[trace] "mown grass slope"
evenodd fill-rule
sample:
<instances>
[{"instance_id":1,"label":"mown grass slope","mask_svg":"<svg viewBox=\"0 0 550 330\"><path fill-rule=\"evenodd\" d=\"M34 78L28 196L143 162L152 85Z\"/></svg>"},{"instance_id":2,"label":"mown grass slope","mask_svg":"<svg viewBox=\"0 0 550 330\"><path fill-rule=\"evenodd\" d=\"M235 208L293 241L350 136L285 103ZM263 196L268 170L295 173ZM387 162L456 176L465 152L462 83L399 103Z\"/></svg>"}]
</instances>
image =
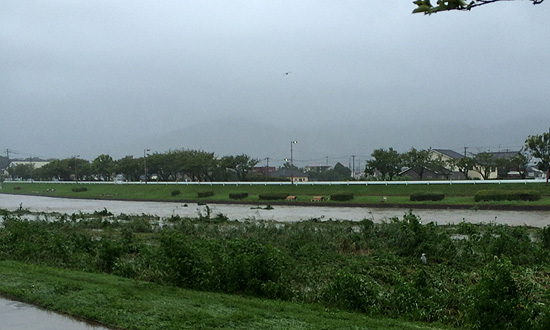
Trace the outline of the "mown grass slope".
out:
<instances>
[{"instance_id":1,"label":"mown grass slope","mask_svg":"<svg viewBox=\"0 0 550 330\"><path fill-rule=\"evenodd\" d=\"M463 205L468 206L477 205L481 206L494 205L529 206L550 206L550 186L543 183L515 184L504 183L500 184L455 184L368 185L253 185L245 183L236 185L232 184L221 185L215 184L190 185L182 184L175 185L155 184L91 184L4 182L1 193L25 194L60 197L130 200L185 201L265 203L257 197L261 194L285 194L296 196L299 203L330 204L342 204L330 200L330 195L343 192L353 194L355 198L345 203L378 205L383 204L396 205ZM488 189L505 191L532 190L539 191L542 197L539 201L519 201L475 202L474 196L478 191ZM422 192L437 192L442 194L446 197L440 201L424 201L416 202L410 201L410 195ZM237 200L228 198L231 193L248 193L248 197ZM325 196L325 202L311 202L313 196ZM214 192L213 196L199 198L199 192ZM86 188L86 191L72 191L76 188ZM177 194L172 193L177 190Z\"/></svg>"}]
</instances>

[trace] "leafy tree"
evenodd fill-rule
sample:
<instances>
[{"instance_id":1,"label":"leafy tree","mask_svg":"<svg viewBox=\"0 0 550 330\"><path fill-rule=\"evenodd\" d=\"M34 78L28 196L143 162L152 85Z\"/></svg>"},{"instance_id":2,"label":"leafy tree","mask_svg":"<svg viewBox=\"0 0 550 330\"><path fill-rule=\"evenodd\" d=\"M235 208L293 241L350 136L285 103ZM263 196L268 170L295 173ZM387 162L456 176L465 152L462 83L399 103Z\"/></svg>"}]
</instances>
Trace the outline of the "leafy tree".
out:
<instances>
[{"instance_id":1,"label":"leafy tree","mask_svg":"<svg viewBox=\"0 0 550 330\"><path fill-rule=\"evenodd\" d=\"M217 165L216 178L221 181L230 181L232 177L233 178L236 178L236 173L234 173L234 170L236 166L235 163L235 157L233 156L224 156L218 160Z\"/></svg>"},{"instance_id":2,"label":"leafy tree","mask_svg":"<svg viewBox=\"0 0 550 330\"><path fill-rule=\"evenodd\" d=\"M417 6L412 13L423 13L428 15L439 12L443 11L458 10L471 10L472 8L496 2L503 1L511 1L509 0L473 0L469 2L466 0L437 0L437 6L433 6L429 0L415 0L413 3ZM543 2L545 0L529 0L535 5Z\"/></svg>"},{"instance_id":3,"label":"leafy tree","mask_svg":"<svg viewBox=\"0 0 550 330\"><path fill-rule=\"evenodd\" d=\"M71 168L70 163L73 159L66 159L64 160L54 160L43 166L36 171L36 177L40 179L49 180L53 179L66 180L71 180L71 174L75 172Z\"/></svg>"},{"instance_id":4,"label":"leafy tree","mask_svg":"<svg viewBox=\"0 0 550 330\"><path fill-rule=\"evenodd\" d=\"M473 156L474 161L473 170L477 172L481 175L484 180L489 180L490 174L498 168L502 167L507 165L508 161L507 159L503 158L496 157L494 153L490 152L482 152L477 154Z\"/></svg>"},{"instance_id":5,"label":"leafy tree","mask_svg":"<svg viewBox=\"0 0 550 330\"><path fill-rule=\"evenodd\" d=\"M410 151L402 155L403 161L403 165L411 168L418 175L421 180L423 179L424 173L427 169L433 169L433 163L431 159L430 150L418 150L412 147Z\"/></svg>"},{"instance_id":6,"label":"leafy tree","mask_svg":"<svg viewBox=\"0 0 550 330\"><path fill-rule=\"evenodd\" d=\"M90 164L90 162L86 160L77 158L69 158L69 159L64 160L69 162L72 173L74 176L76 180L85 180L91 177L92 172Z\"/></svg>"},{"instance_id":7,"label":"leafy tree","mask_svg":"<svg viewBox=\"0 0 550 330\"><path fill-rule=\"evenodd\" d=\"M133 181L138 181L139 177L143 170L142 161L138 159L134 159L133 156L127 156L115 162L114 171L118 174L123 174L126 180Z\"/></svg>"},{"instance_id":8,"label":"leafy tree","mask_svg":"<svg viewBox=\"0 0 550 330\"><path fill-rule=\"evenodd\" d=\"M532 153L533 157L537 158L538 160L536 164L538 169L544 171L548 171L550 168L550 133L544 133L541 135L536 135L530 136L526 139L525 144L526 148Z\"/></svg>"},{"instance_id":9,"label":"leafy tree","mask_svg":"<svg viewBox=\"0 0 550 330\"><path fill-rule=\"evenodd\" d=\"M366 164L365 173L369 174L374 175L378 172L381 176L383 180L389 179L391 181L395 175L401 171L402 163L402 158L400 154L392 148L389 148L389 150L379 149L375 150L371 155L374 159L369 160Z\"/></svg>"},{"instance_id":10,"label":"leafy tree","mask_svg":"<svg viewBox=\"0 0 550 330\"><path fill-rule=\"evenodd\" d=\"M351 176L351 171L350 169L339 162L334 166L334 171L338 176L338 180L342 180L349 179Z\"/></svg>"},{"instance_id":11,"label":"leafy tree","mask_svg":"<svg viewBox=\"0 0 550 330\"><path fill-rule=\"evenodd\" d=\"M14 169L13 174L16 178L17 177L24 179L27 179L32 178L34 167L35 166L31 163L29 164L18 164Z\"/></svg>"},{"instance_id":12,"label":"leafy tree","mask_svg":"<svg viewBox=\"0 0 550 330\"><path fill-rule=\"evenodd\" d=\"M242 154L235 157L235 168L238 178L240 181L244 181L249 171L255 167L259 162L259 160L258 159L254 159L247 155L243 154Z\"/></svg>"},{"instance_id":13,"label":"leafy tree","mask_svg":"<svg viewBox=\"0 0 550 330\"><path fill-rule=\"evenodd\" d=\"M94 159L91 164L91 169L93 173L102 179L109 181L112 179L113 172L115 168L115 163L111 156L103 154Z\"/></svg>"},{"instance_id":14,"label":"leafy tree","mask_svg":"<svg viewBox=\"0 0 550 330\"><path fill-rule=\"evenodd\" d=\"M236 174L237 180L241 181L245 181L248 173L255 165L259 163L259 160L251 158L250 156L243 154L236 156L225 156L218 160L217 167L224 181L228 180L232 172Z\"/></svg>"},{"instance_id":15,"label":"leafy tree","mask_svg":"<svg viewBox=\"0 0 550 330\"><path fill-rule=\"evenodd\" d=\"M147 170L148 174L157 174L158 180L163 181L174 180L176 179L181 167L180 164L182 161L182 154L186 151L178 150L170 151L166 153L155 153L147 157Z\"/></svg>"},{"instance_id":16,"label":"leafy tree","mask_svg":"<svg viewBox=\"0 0 550 330\"><path fill-rule=\"evenodd\" d=\"M439 154L436 158L432 158L429 165L431 170L444 175L446 179L450 179L453 172L451 169L456 168L455 164L454 159L444 160L442 156L442 155Z\"/></svg>"},{"instance_id":17,"label":"leafy tree","mask_svg":"<svg viewBox=\"0 0 550 330\"><path fill-rule=\"evenodd\" d=\"M519 172L520 177L524 179L525 179L527 166L531 160L532 159L532 155L530 151L525 147L523 147L520 151L519 153L509 160L508 167L512 170Z\"/></svg>"},{"instance_id":18,"label":"leafy tree","mask_svg":"<svg viewBox=\"0 0 550 330\"><path fill-rule=\"evenodd\" d=\"M464 175L466 179L469 179L469 171L473 170L476 164L476 161L471 157L466 156L456 160L452 161L458 170L458 171Z\"/></svg>"},{"instance_id":19,"label":"leafy tree","mask_svg":"<svg viewBox=\"0 0 550 330\"><path fill-rule=\"evenodd\" d=\"M180 150L177 154L178 172L179 174L188 176L192 181L212 181L215 174L218 170L218 162L213 153L196 150Z\"/></svg>"}]
</instances>

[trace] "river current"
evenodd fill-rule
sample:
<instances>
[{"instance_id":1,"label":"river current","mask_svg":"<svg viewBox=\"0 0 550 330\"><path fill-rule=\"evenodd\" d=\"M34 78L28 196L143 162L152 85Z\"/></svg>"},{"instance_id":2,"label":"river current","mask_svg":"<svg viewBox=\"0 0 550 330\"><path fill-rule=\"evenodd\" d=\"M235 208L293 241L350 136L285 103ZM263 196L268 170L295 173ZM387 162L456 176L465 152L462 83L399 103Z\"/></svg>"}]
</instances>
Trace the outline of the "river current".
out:
<instances>
[{"instance_id":1,"label":"river current","mask_svg":"<svg viewBox=\"0 0 550 330\"><path fill-rule=\"evenodd\" d=\"M15 210L21 207L34 212L54 212L70 214L79 212L90 213L106 209L115 215L123 214L132 215L148 214L163 217L169 217L173 215L195 217L206 212L206 206L192 203L186 204L174 202L149 202L73 199L17 195L10 195L0 194L0 208L11 210ZM360 221L366 219L370 219L376 222L382 222L394 217L402 217L410 209L387 208L314 206L316 207L300 206L283 206L275 205L271 211L249 205L221 204L207 204L212 216L222 214L232 220L269 220L283 222L303 221L307 219ZM526 225L536 227L544 227L550 224L550 211L504 211L500 210L412 209L413 213L420 217L423 223L433 222L439 224L455 224L463 221L471 223L492 223L515 225Z\"/></svg>"}]
</instances>

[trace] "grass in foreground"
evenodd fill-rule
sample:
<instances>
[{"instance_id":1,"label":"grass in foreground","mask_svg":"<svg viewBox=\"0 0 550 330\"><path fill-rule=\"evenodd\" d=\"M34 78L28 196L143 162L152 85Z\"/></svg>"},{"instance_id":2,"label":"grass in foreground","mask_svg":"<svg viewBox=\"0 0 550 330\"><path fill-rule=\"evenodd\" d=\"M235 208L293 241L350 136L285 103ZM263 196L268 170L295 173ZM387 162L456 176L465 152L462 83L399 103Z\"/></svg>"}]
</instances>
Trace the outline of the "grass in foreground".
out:
<instances>
[{"instance_id":1,"label":"grass in foreground","mask_svg":"<svg viewBox=\"0 0 550 330\"><path fill-rule=\"evenodd\" d=\"M0 261L0 292L14 298L39 305L48 309L99 322L109 327L122 329L252 329L437 329L432 325L388 319L373 319L360 314L332 310L318 305L302 304L195 291L126 279L109 275L65 270L10 261Z\"/></svg>"}]
</instances>

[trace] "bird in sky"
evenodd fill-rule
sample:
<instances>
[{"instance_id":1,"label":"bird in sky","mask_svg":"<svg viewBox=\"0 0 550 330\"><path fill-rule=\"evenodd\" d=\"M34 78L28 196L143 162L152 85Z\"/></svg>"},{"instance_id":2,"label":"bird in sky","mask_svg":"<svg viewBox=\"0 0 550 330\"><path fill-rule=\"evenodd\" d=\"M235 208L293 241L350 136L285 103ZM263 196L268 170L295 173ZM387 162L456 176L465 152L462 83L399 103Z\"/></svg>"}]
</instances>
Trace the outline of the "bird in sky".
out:
<instances>
[{"instance_id":1,"label":"bird in sky","mask_svg":"<svg viewBox=\"0 0 550 330\"><path fill-rule=\"evenodd\" d=\"M287 72L286 72L282 75L288 75L293 72L289 71Z\"/></svg>"}]
</instances>

